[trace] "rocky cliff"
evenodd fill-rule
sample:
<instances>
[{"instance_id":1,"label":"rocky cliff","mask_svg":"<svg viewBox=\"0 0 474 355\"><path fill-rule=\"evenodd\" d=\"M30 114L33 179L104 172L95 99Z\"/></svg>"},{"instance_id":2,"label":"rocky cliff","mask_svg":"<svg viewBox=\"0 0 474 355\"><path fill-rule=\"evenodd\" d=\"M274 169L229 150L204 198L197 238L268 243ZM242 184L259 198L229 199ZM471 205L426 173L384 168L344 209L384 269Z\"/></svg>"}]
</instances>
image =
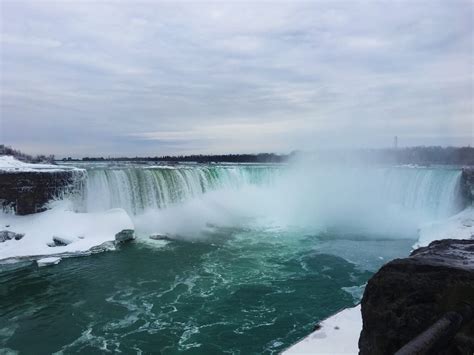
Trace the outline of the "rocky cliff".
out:
<instances>
[{"instance_id":1,"label":"rocky cliff","mask_svg":"<svg viewBox=\"0 0 474 355\"><path fill-rule=\"evenodd\" d=\"M81 188L85 176L83 171L71 169L65 170L58 169L56 170L34 171L35 170L23 171L0 170L0 207L8 209L13 209L17 214L24 215L43 211L48 201L76 191Z\"/></svg>"},{"instance_id":2,"label":"rocky cliff","mask_svg":"<svg viewBox=\"0 0 474 355\"><path fill-rule=\"evenodd\" d=\"M393 354L440 319L450 319L454 313L460 315L461 321L453 325L446 337L434 336L434 343L425 345L434 348L436 354L474 354L474 322L471 317L462 317L466 306L471 309L474 305L474 240L455 240L447 239L433 242L427 247L417 249L407 258L394 260L383 266L368 282L361 304L363 327L359 341L360 355ZM431 352L407 352L417 354L423 354Z\"/></svg>"}]
</instances>

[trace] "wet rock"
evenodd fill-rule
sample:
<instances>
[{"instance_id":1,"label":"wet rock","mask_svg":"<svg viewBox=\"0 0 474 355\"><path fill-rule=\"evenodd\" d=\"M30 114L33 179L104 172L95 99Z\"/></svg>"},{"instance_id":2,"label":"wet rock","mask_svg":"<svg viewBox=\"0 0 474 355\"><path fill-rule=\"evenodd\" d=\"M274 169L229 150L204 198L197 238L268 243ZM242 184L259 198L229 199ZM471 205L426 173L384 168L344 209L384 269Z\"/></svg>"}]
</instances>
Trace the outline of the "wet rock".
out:
<instances>
[{"instance_id":1,"label":"wet rock","mask_svg":"<svg viewBox=\"0 0 474 355\"><path fill-rule=\"evenodd\" d=\"M24 234L17 233L10 231L3 230L5 231L0 231L0 242L5 242L5 241L13 239L18 240L22 239L24 236Z\"/></svg>"},{"instance_id":2,"label":"wet rock","mask_svg":"<svg viewBox=\"0 0 474 355\"><path fill-rule=\"evenodd\" d=\"M108 241L110 242L105 242L99 245L95 246L93 246L90 250L89 248L89 252L93 254L102 252L107 251L115 250L115 243L117 242Z\"/></svg>"},{"instance_id":3,"label":"wet rock","mask_svg":"<svg viewBox=\"0 0 474 355\"><path fill-rule=\"evenodd\" d=\"M85 178L85 173L81 170L62 170L58 169L57 171L4 171L0 170L0 208L11 209L17 214L24 215L44 211L47 203L51 200L80 189Z\"/></svg>"},{"instance_id":4,"label":"wet rock","mask_svg":"<svg viewBox=\"0 0 474 355\"><path fill-rule=\"evenodd\" d=\"M153 235L149 236L150 239L155 240L159 240L172 241L173 239L166 235L158 234Z\"/></svg>"},{"instance_id":5,"label":"wet rock","mask_svg":"<svg viewBox=\"0 0 474 355\"><path fill-rule=\"evenodd\" d=\"M53 236L53 242L54 246L65 246L70 244L74 241L73 240L67 237L59 236Z\"/></svg>"},{"instance_id":6,"label":"wet rock","mask_svg":"<svg viewBox=\"0 0 474 355\"><path fill-rule=\"evenodd\" d=\"M120 243L128 241L135 239L134 230L130 229L125 229L115 235L115 239L116 243Z\"/></svg>"},{"instance_id":7,"label":"wet rock","mask_svg":"<svg viewBox=\"0 0 474 355\"><path fill-rule=\"evenodd\" d=\"M359 341L360 354L390 354L394 353L433 324L447 312L457 311L465 302L474 303L474 240L448 240L434 241L427 247L417 249L407 258L394 260L383 266L368 282L361 304L363 323L363 328ZM457 342L452 341L443 348L437 349L439 354L465 354ZM474 338L474 321L468 321L456 335L460 338Z\"/></svg>"}]
</instances>

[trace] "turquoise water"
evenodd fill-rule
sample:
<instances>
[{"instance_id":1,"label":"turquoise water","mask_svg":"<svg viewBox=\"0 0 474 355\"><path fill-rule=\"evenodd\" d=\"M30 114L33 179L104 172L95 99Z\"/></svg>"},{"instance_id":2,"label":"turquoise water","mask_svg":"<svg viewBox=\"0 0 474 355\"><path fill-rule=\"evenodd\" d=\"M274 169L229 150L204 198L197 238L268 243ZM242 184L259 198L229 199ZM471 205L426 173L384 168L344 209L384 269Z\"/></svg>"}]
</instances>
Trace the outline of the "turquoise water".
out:
<instances>
[{"instance_id":1,"label":"turquoise water","mask_svg":"<svg viewBox=\"0 0 474 355\"><path fill-rule=\"evenodd\" d=\"M363 285L375 270L386 261L395 257L407 255L414 240L388 240L368 238L363 236L309 235L297 230L254 230L218 228L199 242L174 241L167 243L137 241L121 247L119 251L99 254L88 257L65 259L58 266L38 268L32 265L0 273L0 347L26 354L72 353L93 354L110 352L137 353L242 354L277 353L307 334L317 322L340 309L356 304Z\"/></svg>"}]
</instances>

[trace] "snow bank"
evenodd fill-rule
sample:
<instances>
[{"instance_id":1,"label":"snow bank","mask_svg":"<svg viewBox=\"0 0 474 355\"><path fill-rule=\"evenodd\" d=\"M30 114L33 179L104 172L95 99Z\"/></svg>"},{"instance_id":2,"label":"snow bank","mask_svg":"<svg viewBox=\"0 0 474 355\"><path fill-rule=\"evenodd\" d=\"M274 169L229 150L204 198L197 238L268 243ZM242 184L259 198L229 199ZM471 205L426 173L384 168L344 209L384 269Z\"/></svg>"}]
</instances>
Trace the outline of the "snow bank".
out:
<instances>
[{"instance_id":1,"label":"snow bank","mask_svg":"<svg viewBox=\"0 0 474 355\"><path fill-rule=\"evenodd\" d=\"M356 307L345 309L320 323L321 328L315 331L294 345L281 353L287 355L300 354L358 354L359 350L358 345L359 336L362 329L362 321L360 305Z\"/></svg>"},{"instance_id":2,"label":"snow bank","mask_svg":"<svg viewBox=\"0 0 474 355\"><path fill-rule=\"evenodd\" d=\"M40 171L49 172L69 170L80 170L76 168L69 166L54 165L48 164L35 164L27 163L20 161L16 159L12 156L0 156L0 171L17 172L23 172Z\"/></svg>"},{"instance_id":3,"label":"snow bank","mask_svg":"<svg viewBox=\"0 0 474 355\"><path fill-rule=\"evenodd\" d=\"M7 230L26 235L20 240L8 240L0 244L0 262L13 261L18 258L28 258L35 259L47 256L66 256L88 254L94 251L100 251L95 246L103 249L114 248L115 234L125 229L133 229L133 224L127 213L120 208L98 213L76 213L60 205L50 210L40 213L24 216L0 213L0 230Z\"/></svg>"},{"instance_id":4,"label":"snow bank","mask_svg":"<svg viewBox=\"0 0 474 355\"><path fill-rule=\"evenodd\" d=\"M418 241L414 246L415 249L423 246L426 246L434 240L449 239L470 239L474 237L474 207L469 207L458 214L446 219L433 222L422 225L419 229L419 237Z\"/></svg>"}]
</instances>

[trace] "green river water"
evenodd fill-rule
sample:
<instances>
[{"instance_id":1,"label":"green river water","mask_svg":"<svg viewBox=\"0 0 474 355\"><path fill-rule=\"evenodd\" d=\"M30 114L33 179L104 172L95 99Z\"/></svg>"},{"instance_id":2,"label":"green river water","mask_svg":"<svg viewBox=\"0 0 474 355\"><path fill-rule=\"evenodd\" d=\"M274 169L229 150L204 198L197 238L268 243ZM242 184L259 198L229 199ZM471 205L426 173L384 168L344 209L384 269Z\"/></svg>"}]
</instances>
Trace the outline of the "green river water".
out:
<instances>
[{"instance_id":1,"label":"green river water","mask_svg":"<svg viewBox=\"0 0 474 355\"><path fill-rule=\"evenodd\" d=\"M363 285L374 271L387 260L408 254L413 240L386 240L328 235L309 235L296 231L219 229L204 241L195 242L143 243L139 241L123 246L116 252L108 252L88 257L65 259L58 266L41 268L31 265L0 273L0 347L25 354L75 353L92 354L119 352L130 354L162 353L216 354L225 353L240 354L277 353L307 334L317 322L340 309L356 304Z\"/></svg>"}]
</instances>

